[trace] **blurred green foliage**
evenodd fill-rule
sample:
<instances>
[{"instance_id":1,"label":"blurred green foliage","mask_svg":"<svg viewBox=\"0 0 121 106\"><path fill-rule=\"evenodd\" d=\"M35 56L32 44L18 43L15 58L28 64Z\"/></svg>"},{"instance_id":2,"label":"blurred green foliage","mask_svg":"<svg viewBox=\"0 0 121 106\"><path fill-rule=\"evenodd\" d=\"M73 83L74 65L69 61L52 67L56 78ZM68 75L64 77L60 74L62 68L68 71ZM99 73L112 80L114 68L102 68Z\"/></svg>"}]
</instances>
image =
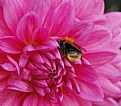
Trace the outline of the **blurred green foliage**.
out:
<instances>
[{"instance_id":1,"label":"blurred green foliage","mask_svg":"<svg viewBox=\"0 0 121 106\"><path fill-rule=\"evenodd\" d=\"M121 11L121 0L104 0L105 2L105 12L117 11Z\"/></svg>"}]
</instances>

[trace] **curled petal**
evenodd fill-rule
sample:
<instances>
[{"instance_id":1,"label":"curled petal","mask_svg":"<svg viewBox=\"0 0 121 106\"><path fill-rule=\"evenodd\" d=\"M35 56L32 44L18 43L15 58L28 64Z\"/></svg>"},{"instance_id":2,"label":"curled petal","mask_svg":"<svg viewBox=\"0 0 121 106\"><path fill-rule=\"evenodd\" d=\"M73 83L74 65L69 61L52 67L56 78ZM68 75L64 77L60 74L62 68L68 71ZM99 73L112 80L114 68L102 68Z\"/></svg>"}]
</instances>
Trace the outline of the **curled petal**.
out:
<instances>
[{"instance_id":1,"label":"curled petal","mask_svg":"<svg viewBox=\"0 0 121 106\"><path fill-rule=\"evenodd\" d=\"M38 93L40 96L45 96L45 93L44 88L38 87L35 88L35 89Z\"/></svg>"},{"instance_id":2,"label":"curled petal","mask_svg":"<svg viewBox=\"0 0 121 106\"><path fill-rule=\"evenodd\" d=\"M46 52L44 51L50 51L58 48L59 46L59 45L56 40L52 40L54 39L50 40L46 42L43 43L43 45L40 45L35 48L38 50Z\"/></svg>"},{"instance_id":3,"label":"curled petal","mask_svg":"<svg viewBox=\"0 0 121 106\"><path fill-rule=\"evenodd\" d=\"M28 53L23 53L21 57L20 56L19 65L21 68L24 68L28 61L30 57L30 54Z\"/></svg>"},{"instance_id":4,"label":"curled petal","mask_svg":"<svg viewBox=\"0 0 121 106\"><path fill-rule=\"evenodd\" d=\"M31 92L33 89L26 83L22 81L16 80L9 80L8 85L6 89L19 90L17 91L27 92Z\"/></svg>"},{"instance_id":5,"label":"curled petal","mask_svg":"<svg viewBox=\"0 0 121 106\"><path fill-rule=\"evenodd\" d=\"M0 66L4 67L2 68L8 71L15 71L16 69L16 68L12 63L8 62L6 63L5 63Z\"/></svg>"},{"instance_id":6,"label":"curled petal","mask_svg":"<svg viewBox=\"0 0 121 106\"><path fill-rule=\"evenodd\" d=\"M15 65L18 75L20 74L20 68L18 64L13 58L8 55L7 56L8 60L13 64Z\"/></svg>"},{"instance_id":7,"label":"curled petal","mask_svg":"<svg viewBox=\"0 0 121 106\"><path fill-rule=\"evenodd\" d=\"M48 30L44 28L41 28L37 29L34 33L33 37L33 41L37 44L40 44L44 42L48 39Z\"/></svg>"},{"instance_id":8,"label":"curled petal","mask_svg":"<svg viewBox=\"0 0 121 106\"><path fill-rule=\"evenodd\" d=\"M42 59L44 58L40 57L42 56L37 53L34 53L31 57L31 59L35 62L39 64L43 64L45 60ZM46 62L47 62L47 61L46 60Z\"/></svg>"},{"instance_id":9,"label":"curled petal","mask_svg":"<svg viewBox=\"0 0 121 106\"><path fill-rule=\"evenodd\" d=\"M24 53L28 52L32 52L37 50L33 47L34 46L30 44L30 45L25 46L24 51L23 49Z\"/></svg>"}]
</instances>

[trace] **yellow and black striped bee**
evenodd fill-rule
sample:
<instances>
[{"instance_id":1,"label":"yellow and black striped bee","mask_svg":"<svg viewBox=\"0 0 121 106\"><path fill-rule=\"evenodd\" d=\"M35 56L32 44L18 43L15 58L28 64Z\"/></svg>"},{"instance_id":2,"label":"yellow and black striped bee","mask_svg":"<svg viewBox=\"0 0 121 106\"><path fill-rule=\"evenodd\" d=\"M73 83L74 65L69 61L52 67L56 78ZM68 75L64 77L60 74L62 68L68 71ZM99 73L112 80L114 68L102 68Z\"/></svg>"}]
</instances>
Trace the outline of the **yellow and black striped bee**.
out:
<instances>
[{"instance_id":1,"label":"yellow and black striped bee","mask_svg":"<svg viewBox=\"0 0 121 106\"><path fill-rule=\"evenodd\" d=\"M59 50L63 56L64 56L71 62L75 62L81 60L82 55L82 51L81 50L77 45L65 40L58 40L59 46L60 44Z\"/></svg>"}]
</instances>

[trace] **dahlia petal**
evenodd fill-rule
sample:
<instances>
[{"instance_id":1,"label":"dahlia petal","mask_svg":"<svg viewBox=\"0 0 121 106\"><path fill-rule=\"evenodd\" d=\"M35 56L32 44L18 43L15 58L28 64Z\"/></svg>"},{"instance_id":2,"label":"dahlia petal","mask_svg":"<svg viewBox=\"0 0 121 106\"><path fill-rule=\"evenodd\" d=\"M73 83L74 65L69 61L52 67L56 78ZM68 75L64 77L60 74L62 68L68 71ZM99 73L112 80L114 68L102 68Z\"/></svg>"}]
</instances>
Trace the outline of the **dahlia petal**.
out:
<instances>
[{"instance_id":1,"label":"dahlia petal","mask_svg":"<svg viewBox=\"0 0 121 106\"><path fill-rule=\"evenodd\" d=\"M59 60L60 65L64 70L64 62L61 60Z\"/></svg>"},{"instance_id":2,"label":"dahlia petal","mask_svg":"<svg viewBox=\"0 0 121 106\"><path fill-rule=\"evenodd\" d=\"M100 75L98 79L98 82L104 90L106 90L107 93L109 93L108 96L110 93L110 97L112 95L116 95L119 96L117 95L121 93L121 89L113 83L108 79L105 77Z\"/></svg>"},{"instance_id":3,"label":"dahlia petal","mask_svg":"<svg viewBox=\"0 0 121 106\"><path fill-rule=\"evenodd\" d=\"M48 78L48 74L40 71L38 70L36 71L32 71L32 75L33 75L35 80L38 79L36 80L41 79L43 79L41 80L46 79Z\"/></svg>"},{"instance_id":4,"label":"dahlia petal","mask_svg":"<svg viewBox=\"0 0 121 106\"><path fill-rule=\"evenodd\" d=\"M80 87L77 81L73 79L71 80L72 86L73 91L74 91L78 94L82 93L80 91Z\"/></svg>"},{"instance_id":5,"label":"dahlia petal","mask_svg":"<svg viewBox=\"0 0 121 106\"><path fill-rule=\"evenodd\" d=\"M41 28L37 29L34 33L33 37L33 41L37 44L40 44L44 42L48 39L48 30L44 28Z\"/></svg>"},{"instance_id":6,"label":"dahlia petal","mask_svg":"<svg viewBox=\"0 0 121 106\"><path fill-rule=\"evenodd\" d=\"M48 41L43 43L43 45L37 46L36 49L42 51L40 52L45 51L43 52L47 51L45 52L56 49L60 46L59 45L56 40L50 40Z\"/></svg>"},{"instance_id":7,"label":"dahlia petal","mask_svg":"<svg viewBox=\"0 0 121 106\"><path fill-rule=\"evenodd\" d=\"M87 59L83 58L82 58L82 60L81 60L83 64L88 65L92 66L91 65L91 64Z\"/></svg>"},{"instance_id":8,"label":"dahlia petal","mask_svg":"<svg viewBox=\"0 0 121 106\"><path fill-rule=\"evenodd\" d=\"M121 15L120 12L112 12L110 13L106 13L105 15L107 19L106 22L105 26L109 28L114 29L121 26L121 17L120 19Z\"/></svg>"},{"instance_id":9,"label":"dahlia petal","mask_svg":"<svg viewBox=\"0 0 121 106\"><path fill-rule=\"evenodd\" d=\"M17 91L27 92L31 92L33 89L26 83L22 81L16 80L9 80L8 83L8 85L6 89L19 90Z\"/></svg>"},{"instance_id":10,"label":"dahlia petal","mask_svg":"<svg viewBox=\"0 0 121 106\"><path fill-rule=\"evenodd\" d=\"M59 76L60 75L62 71L62 67L60 66L58 66L58 70L57 75Z\"/></svg>"},{"instance_id":11,"label":"dahlia petal","mask_svg":"<svg viewBox=\"0 0 121 106\"><path fill-rule=\"evenodd\" d=\"M49 28L50 36L54 36L56 35L61 36L66 34L70 28L71 24L72 25L74 21L74 14L75 16L74 11L74 7L72 2L66 2L59 4L54 11L53 9L52 12L50 12L45 21L44 25L48 30Z\"/></svg>"},{"instance_id":12,"label":"dahlia petal","mask_svg":"<svg viewBox=\"0 0 121 106\"><path fill-rule=\"evenodd\" d=\"M73 78L78 76L76 74L72 72L67 70L67 73L66 71L68 78L72 79Z\"/></svg>"},{"instance_id":13,"label":"dahlia petal","mask_svg":"<svg viewBox=\"0 0 121 106\"><path fill-rule=\"evenodd\" d=\"M6 2L5 0L3 11L4 9L4 14L5 20L7 24L11 31L15 34L16 28L19 20L22 16L24 14L26 5L27 5L24 0L20 0L22 1L18 0L14 1L16 0L7 0Z\"/></svg>"},{"instance_id":14,"label":"dahlia petal","mask_svg":"<svg viewBox=\"0 0 121 106\"><path fill-rule=\"evenodd\" d=\"M59 47L59 45L56 40L52 39L46 42L44 42L44 45L49 47L51 51L52 50L55 49ZM50 46L50 44L51 44L51 45ZM51 49L52 48L54 49Z\"/></svg>"},{"instance_id":15,"label":"dahlia petal","mask_svg":"<svg viewBox=\"0 0 121 106\"><path fill-rule=\"evenodd\" d=\"M0 93L0 105L3 106L17 106L19 104L20 106L22 102L22 98L23 99L25 95L20 95L20 93L15 91L9 90L5 90L1 92Z\"/></svg>"},{"instance_id":16,"label":"dahlia petal","mask_svg":"<svg viewBox=\"0 0 121 106\"><path fill-rule=\"evenodd\" d=\"M2 53L0 49L0 64L2 64L9 61L8 60L6 57L6 54Z\"/></svg>"},{"instance_id":17,"label":"dahlia petal","mask_svg":"<svg viewBox=\"0 0 121 106\"><path fill-rule=\"evenodd\" d=\"M55 58L59 58L57 59L61 60L61 56L59 51L57 50L59 49L57 49L53 51L53 56L54 54Z\"/></svg>"},{"instance_id":18,"label":"dahlia petal","mask_svg":"<svg viewBox=\"0 0 121 106\"><path fill-rule=\"evenodd\" d=\"M31 59L35 62L42 64L43 64L45 60L42 58L42 56L37 53L33 53L35 54L32 54Z\"/></svg>"},{"instance_id":19,"label":"dahlia petal","mask_svg":"<svg viewBox=\"0 0 121 106\"><path fill-rule=\"evenodd\" d=\"M1 0L0 2L0 6L1 8L4 4L4 0Z\"/></svg>"},{"instance_id":20,"label":"dahlia petal","mask_svg":"<svg viewBox=\"0 0 121 106\"><path fill-rule=\"evenodd\" d=\"M47 95L50 101L51 102L55 102L56 103L58 98L57 97L55 93L55 91L53 91L48 95Z\"/></svg>"},{"instance_id":21,"label":"dahlia petal","mask_svg":"<svg viewBox=\"0 0 121 106\"><path fill-rule=\"evenodd\" d=\"M26 98L24 101L22 106L38 106L39 101L39 97L38 96L33 94L34 95L31 95L27 97ZM42 106L41 104L40 106Z\"/></svg>"},{"instance_id":22,"label":"dahlia petal","mask_svg":"<svg viewBox=\"0 0 121 106\"><path fill-rule=\"evenodd\" d=\"M114 48L120 48L121 42L120 43L121 35L121 26L120 28L121 24L121 17L120 19L121 15L120 12L113 12L105 14L105 16L107 20L105 22L105 26L111 29L112 29L112 33L115 38L112 39L113 41L111 45L111 47L114 46Z\"/></svg>"},{"instance_id":23,"label":"dahlia petal","mask_svg":"<svg viewBox=\"0 0 121 106\"><path fill-rule=\"evenodd\" d=\"M86 58L94 67L98 67L103 65L111 61L116 57L116 53L108 52L98 52L94 53L90 53L84 54L84 58Z\"/></svg>"},{"instance_id":24,"label":"dahlia petal","mask_svg":"<svg viewBox=\"0 0 121 106\"><path fill-rule=\"evenodd\" d=\"M52 104L52 106L58 106L54 104L56 103L52 103L48 101L47 99L41 98L39 100L39 104L37 105L42 106L50 106ZM35 106L34 104L33 106ZM46 103L46 104L45 105L45 103ZM25 104L25 106L26 106L26 105Z\"/></svg>"},{"instance_id":25,"label":"dahlia petal","mask_svg":"<svg viewBox=\"0 0 121 106\"><path fill-rule=\"evenodd\" d=\"M72 67L71 63L69 61L68 62L66 58L64 61L65 66L70 67L68 68Z\"/></svg>"},{"instance_id":26,"label":"dahlia petal","mask_svg":"<svg viewBox=\"0 0 121 106\"><path fill-rule=\"evenodd\" d=\"M80 67L81 66L74 66L76 67L75 70L76 68L76 73L79 79L90 82L96 81L98 78L96 74L96 70L95 72L94 68L91 67L93 66L84 64Z\"/></svg>"},{"instance_id":27,"label":"dahlia petal","mask_svg":"<svg viewBox=\"0 0 121 106\"><path fill-rule=\"evenodd\" d=\"M80 85L80 90L81 94L80 92L80 97L86 100L97 101L102 101L102 100L104 96L103 92L100 86L97 85L93 83L83 82L85 81L82 82L81 80Z\"/></svg>"},{"instance_id":28,"label":"dahlia petal","mask_svg":"<svg viewBox=\"0 0 121 106\"><path fill-rule=\"evenodd\" d=\"M121 36L121 30L120 32L121 28L120 25L121 27L121 18L120 20L121 15L120 12L110 12L112 13L107 13L104 15L99 15L101 16L96 15L89 17L86 18L86 22L92 22L96 24L97 25L105 25L103 26L107 27L112 30L112 33L115 38L111 39L114 41L111 43L111 47L114 45L118 47L116 48L119 48L121 44L120 42Z\"/></svg>"},{"instance_id":29,"label":"dahlia petal","mask_svg":"<svg viewBox=\"0 0 121 106\"><path fill-rule=\"evenodd\" d=\"M20 56L19 65L20 68L24 68L28 61L30 57L30 54L28 53L23 53L21 57Z\"/></svg>"},{"instance_id":30,"label":"dahlia petal","mask_svg":"<svg viewBox=\"0 0 121 106\"><path fill-rule=\"evenodd\" d=\"M46 46L40 46L40 45L35 48L38 50L43 51L47 51L52 49L51 47L51 49Z\"/></svg>"},{"instance_id":31,"label":"dahlia petal","mask_svg":"<svg viewBox=\"0 0 121 106\"><path fill-rule=\"evenodd\" d=\"M20 41L18 41L20 40L15 37L11 36L7 36L5 37L0 38L0 49L4 51L5 52L13 54L16 54L21 53L24 46L24 44Z\"/></svg>"},{"instance_id":32,"label":"dahlia petal","mask_svg":"<svg viewBox=\"0 0 121 106\"><path fill-rule=\"evenodd\" d=\"M44 88L39 87L35 87L35 90L38 91L36 92L40 94L40 96L45 96L45 93Z\"/></svg>"},{"instance_id":33,"label":"dahlia petal","mask_svg":"<svg viewBox=\"0 0 121 106\"><path fill-rule=\"evenodd\" d=\"M62 103L63 98L63 94L62 89L59 89L59 91L57 95L57 96Z\"/></svg>"},{"instance_id":34,"label":"dahlia petal","mask_svg":"<svg viewBox=\"0 0 121 106\"><path fill-rule=\"evenodd\" d=\"M111 64L108 64L104 65L98 69L98 73L104 75L104 76L112 81L119 81L121 78L121 71L112 65Z\"/></svg>"},{"instance_id":35,"label":"dahlia petal","mask_svg":"<svg viewBox=\"0 0 121 106\"><path fill-rule=\"evenodd\" d=\"M12 63L8 62L6 63L5 63L1 65L3 69L5 69L7 71L15 71L16 69L16 68Z\"/></svg>"},{"instance_id":36,"label":"dahlia petal","mask_svg":"<svg viewBox=\"0 0 121 106\"><path fill-rule=\"evenodd\" d=\"M13 58L8 55L7 56L8 60L16 66L16 69L19 76L20 73L20 69L18 64Z\"/></svg>"},{"instance_id":37,"label":"dahlia petal","mask_svg":"<svg viewBox=\"0 0 121 106\"><path fill-rule=\"evenodd\" d=\"M93 24L84 23L80 22L77 22L77 24L76 22L69 33L69 37L74 38L72 39L76 39L76 42L83 41L83 40L88 38L89 34L92 30L94 26Z\"/></svg>"},{"instance_id":38,"label":"dahlia petal","mask_svg":"<svg viewBox=\"0 0 121 106\"><path fill-rule=\"evenodd\" d=\"M78 99L80 105L83 106L92 106L92 102L81 99ZM78 98L78 97L79 96L75 97Z\"/></svg>"},{"instance_id":39,"label":"dahlia petal","mask_svg":"<svg viewBox=\"0 0 121 106\"><path fill-rule=\"evenodd\" d=\"M93 29L92 34L91 32L88 38L88 39L85 40L85 41L77 43L88 51L96 50L103 49L106 47L107 47L107 44L108 46L112 38L112 35L109 29L105 28L101 26L97 26L99 25L95 26L94 31Z\"/></svg>"},{"instance_id":40,"label":"dahlia petal","mask_svg":"<svg viewBox=\"0 0 121 106\"><path fill-rule=\"evenodd\" d=\"M56 59L55 56L49 53L47 53L45 54L47 58L54 59Z\"/></svg>"},{"instance_id":41,"label":"dahlia petal","mask_svg":"<svg viewBox=\"0 0 121 106\"><path fill-rule=\"evenodd\" d=\"M106 23L106 17L103 15L95 15L87 17L83 20L86 22L88 22L92 23L92 22L97 25L105 25Z\"/></svg>"},{"instance_id":42,"label":"dahlia petal","mask_svg":"<svg viewBox=\"0 0 121 106\"><path fill-rule=\"evenodd\" d=\"M9 75L7 72L7 71L0 69L0 80L1 80L5 78Z\"/></svg>"},{"instance_id":43,"label":"dahlia petal","mask_svg":"<svg viewBox=\"0 0 121 106\"><path fill-rule=\"evenodd\" d=\"M34 80L33 82L37 85L39 86L46 87L48 86L47 82L44 80Z\"/></svg>"},{"instance_id":44,"label":"dahlia petal","mask_svg":"<svg viewBox=\"0 0 121 106\"><path fill-rule=\"evenodd\" d=\"M63 84L63 82L61 82L57 84L56 87L58 88L62 86Z\"/></svg>"},{"instance_id":45,"label":"dahlia petal","mask_svg":"<svg viewBox=\"0 0 121 106\"><path fill-rule=\"evenodd\" d=\"M102 0L83 0L85 1L79 0L75 0L76 6L76 17L82 20L83 19L89 16L103 14L104 12L104 1Z\"/></svg>"},{"instance_id":46,"label":"dahlia petal","mask_svg":"<svg viewBox=\"0 0 121 106\"><path fill-rule=\"evenodd\" d=\"M65 80L65 86L71 89L72 91L72 84L69 78L67 77L66 76L64 82Z\"/></svg>"},{"instance_id":47,"label":"dahlia petal","mask_svg":"<svg viewBox=\"0 0 121 106\"><path fill-rule=\"evenodd\" d=\"M7 80L5 79L1 80L0 78L0 92L4 92L2 91L6 88L7 84Z\"/></svg>"},{"instance_id":48,"label":"dahlia petal","mask_svg":"<svg viewBox=\"0 0 121 106\"><path fill-rule=\"evenodd\" d=\"M80 106L80 102L79 104L78 99L80 99L80 97L77 97L77 98L73 95L64 95L63 101L59 103L59 106ZM87 104L87 106L88 106L88 105Z\"/></svg>"},{"instance_id":49,"label":"dahlia petal","mask_svg":"<svg viewBox=\"0 0 121 106\"><path fill-rule=\"evenodd\" d=\"M44 60L44 63L50 67L52 67L49 60L48 59L45 55L41 55L43 60Z\"/></svg>"},{"instance_id":50,"label":"dahlia petal","mask_svg":"<svg viewBox=\"0 0 121 106\"><path fill-rule=\"evenodd\" d=\"M97 4L95 5L94 10L90 13L94 15L95 14L103 14L104 12L104 1L102 0L95 0Z\"/></svg>"},{"instance_id":51,"label":"dahlia petal","mask_svg":"<svg viewBox=\"0 0 121 106\"><path fill-rule=\"evenodd\" d=\"M41 72L45 72L49 73L48 67L46 67L46 66L41 64L37 64L33 62L33 64L41 70L43 71Z\"/></svg>"},{"instance_id":52,"label":"dahlia petal","mask_svg":"<svg viewBox=\"0 0 121 106\"><path fill-rule=\"evenodd\" d=\"M9 29L6 24L5 20L4 19L3 8L2 4L3 5L2 1L0 1L0 37L8 35L12 35L11 31Z\"/></svg>"},{"instance_id":53,"label":"dahlia petal","mask_svg":"<svg viewBox=\"0 0 121 106\"><path fill-rule=\"evenodd\" d=\"M115 100L111 98L107 98L106 100L105 98L103 102L99 102L93 104L96 106L118 106L120 105L116 102L118 101L115 101Z\"/></svg>"},{"instance_id":54,"label":"dahlia petal","mask_svg":"<svg viewBox=\"0 0 121 106\"><path fill-rule=\"evenodd\" d=\"M34 32L39 26L39 17L35 12L31 11L31 12L26 13L21 19L18 24L17 27L17 37L22 41L26 43L27 43L31 44L32 42L32 36Z\"/></svg>"},{"instance_id":55,"label":"dahlia petal","mask_svg":"<svg viewBox=\"0 0 121 106\"><path fill-rule=\"evenodd\" d=\"M32 52L37 50L30 44L31 45L27 45L24 49L23 51L26 52Z\"/></svg>"},{"instance_id":56,"label":"dahlia petal","mask_svg":"<svg viewBox=\"0 0 121 106\"><path fill-rule=\"evenodd\" d=\"M28 8L29 10L27 11L33 11L37 13L40 17L40 20L41 26L45 20L47 15L50 11L51 10L52 10L56 3L55 4L55 0L50 0L52 1L48 0L41 0L43 1L35 0L29 0L31 1L26 4L28 4ZM33 4L34 4L34 5L33 6ZM43 13L44 13L44 14L43 15Z\"/></svg>"},{"instance_id":57,"label":"dahlia petal","mask_svg":"<svg viewBox=\"0 0 121 106\"><path fill-rule=\"evenodd\" d=\"M31 81L31 79L32 79L30 74L30 70L24 68L22 71L22 78L26 80Z\"/></svg>"}]
</instances>

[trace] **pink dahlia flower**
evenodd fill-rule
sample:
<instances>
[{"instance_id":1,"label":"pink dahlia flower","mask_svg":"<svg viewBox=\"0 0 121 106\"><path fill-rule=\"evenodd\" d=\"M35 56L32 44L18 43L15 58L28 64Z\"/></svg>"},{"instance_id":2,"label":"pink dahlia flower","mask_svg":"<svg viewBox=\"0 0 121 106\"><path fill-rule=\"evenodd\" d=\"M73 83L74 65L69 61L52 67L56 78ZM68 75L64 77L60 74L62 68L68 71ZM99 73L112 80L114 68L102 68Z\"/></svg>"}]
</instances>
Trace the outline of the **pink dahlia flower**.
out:
<instances>
[{"instance_id":1,"label":"pink dahlia flower","mask_svg":"<svg viewBox=\"0 0 121 106\"><path fill-rule=\"evenodd\" d=\"M59 0L55 1L45 0L1 0L0 3L0 70L0 105L5 106L71 106L91 106L96 105L100 102L105 101L106 103L102 102L105 104L109 101L113 101L112 97L116 97L115 95L121 93L121 91L118 83L121 77L120 75L119 66L115 68L114 64L118 64L120 59L117 59L119 51L118 52L117 46L111 46L113 41L114 35L112 32L113 29L108 27L104 24L96 23L89 18L91 17L101 15L103 15L104 5L102 0L88 0L83 1L79 0ZM64 55L60 49L62 45L58 42L63 40L69 42L69 44L76 46L81 51L80 54L81 58L77 61L71 61L68 57ZM115 73L115 75L111 75L111 73ZM110 83L110 86L105 85ZM113 51L115 47L116 51ZM106 83L102 82L106 80ZM120 27L116 24L115 26Z\"/></svg>"}]
</instances>

